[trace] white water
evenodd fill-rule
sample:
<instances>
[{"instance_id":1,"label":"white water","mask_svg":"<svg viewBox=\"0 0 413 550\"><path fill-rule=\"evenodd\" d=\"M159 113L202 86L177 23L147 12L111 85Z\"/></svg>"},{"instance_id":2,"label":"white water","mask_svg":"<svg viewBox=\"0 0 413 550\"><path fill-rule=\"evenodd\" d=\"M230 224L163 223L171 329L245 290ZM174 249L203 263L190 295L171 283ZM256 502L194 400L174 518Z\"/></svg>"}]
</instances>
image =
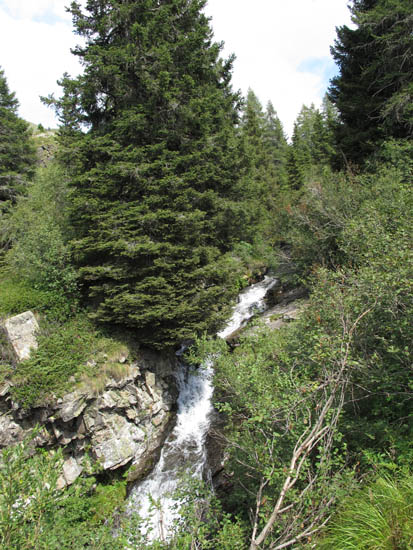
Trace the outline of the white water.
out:
<instances>
[{"instance_id":1,"label":"white water","mask_svg":"<svg viewBox=\"0 0 413 550\"><path fill-rule=\"evenodd\" d=\"M183 470L194 477L201 478L206 466L206 453L205 442L213 410L212 400L213 392L212 377L213 371L212 362L199 369L189 369L181 364L177 377L179 393L176 425L164 444L158 464L147 478L132 489L129 504L129 510L137 512L148 524L147 533L148 539L166 539L178 517L177 502L170 496L178 487ZM239 295L239 300L227 325L218 335L223 338L229 336L257 312L265 309L264 299L267 292L276 281L266 276L263 281L247 288ZM156 501L156 508L152 505Z\"/></svg>"}]
</instances>

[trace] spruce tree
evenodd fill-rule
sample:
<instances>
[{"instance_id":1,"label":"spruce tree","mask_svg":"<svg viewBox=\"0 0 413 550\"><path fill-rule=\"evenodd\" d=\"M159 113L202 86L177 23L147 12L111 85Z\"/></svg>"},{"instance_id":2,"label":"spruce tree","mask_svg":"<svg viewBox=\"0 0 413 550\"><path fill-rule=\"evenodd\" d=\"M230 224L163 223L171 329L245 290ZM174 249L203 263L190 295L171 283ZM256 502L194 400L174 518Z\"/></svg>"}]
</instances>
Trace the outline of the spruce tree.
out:
<instances>
[{"instance_id":1,"label":"spruce tree","mask_svg":"<svg viewBox=\"0 0 413 550\"><path fill-rule=\"evenodd\" d=\"M286 169L288 157L288 143L283 128L282 124L271 101L269 101L264 116L264 132L263 139L269 165L269 169L272 171L272 176L279 186L284 187L287 181L287 169Z\"/></svg>"},{"instance_id":2,"label":"spruce tree","mask_svg":"<svg viewBox=\"0 0 413 550\"><path fill-rule=\"evenodd\" d=\"M157 348L171 345L205 330L215 330L221 323L233 290L227 253L239 238L238 231L248 214L237 180L237 149L235 136L238 96L232 92L230 84L232 60L220 60L221 45L213 42L208 20L202 12L205 0L88 0L85 13L76 1L70 7L76 31L86 42L74 50L84 67L84 74L74 79L66 75L61 81L65 94L56 103L63 125L60 136L64 159L71 175L72 199L72 221L77 235L71 246L85 291L98 321L121 324L133 329L141 343Z\"/></svg>"},{"instance_id":3,"label":"spruce tree","mask_svg":"<svg viewBox=\"0 0 413 550\"><path fill-rule=\"evenodd\" d=\"M281 123L271 103L268 104L267 111L263 111L262 105L252 89L249 89L246 99L243 105L241 121L239 131L241 167L240 171L244 188L244 194L248 196L250 201L249 210L254 216L251 222L260 235L266 231L266 226L272 218L274 209L274 202L280 188L285 182L286 173L285 169L288 147Z\"/></svg>"},{"instance_id":4,"label":"spruce tree","mask_svg":"<svg viewBox=\"0 0 413 550\"><path fill-rule=\"evenodd\" d=\"M14 92L10 92L4 72L0 67L0 198L1 210L5 210L7 204L14 201L18 193L24 191L26 180L33 175L35 162L35 152L31 141L28 124L18 116L17 112L19 104Z\"/></svg>"},{"instance_id":5,"label":"spruce tree","mask_svg":"<svg viewBox=\"0 0 413 550\"><path fill-rule=\"evenodd\" d=\"M312 103L310 107L303 105L294 124L292 142L289 153L288 166L289 182L292 187L298 188L304 183L306 176L314 167L327 166L331 164L335 154L335 146L333 129L333 125L335 118L334 110L329 101L325 99L321 110L316 108Z\"/></svg>"},{"instance_id":6,"label":"spruce tree","mask_svg":"<svg viewBox=\"0 0 413 550\"><path fill-rule=\"evenodd\" d=\"M337 28L337 39L331 51L341 73L332 80L328 95L340 112L341 123L337 128L337 137L340 148L346 158L354 163L361 164L386 138L411 138L413 134L413 26L411 4L405 0L354 0L351 8L355 29L344 26Z\"/></svg>"}]
</instances>

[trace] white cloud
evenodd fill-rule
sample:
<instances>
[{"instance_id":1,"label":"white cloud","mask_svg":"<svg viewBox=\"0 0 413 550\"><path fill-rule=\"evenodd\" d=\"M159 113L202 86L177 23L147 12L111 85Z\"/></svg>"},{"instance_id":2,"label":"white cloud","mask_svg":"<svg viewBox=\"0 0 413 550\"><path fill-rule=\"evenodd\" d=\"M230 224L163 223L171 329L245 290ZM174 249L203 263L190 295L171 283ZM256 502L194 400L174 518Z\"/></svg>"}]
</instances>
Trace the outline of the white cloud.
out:
<instances>
[{"instance_id":1,"label":"white cloud","mask_svg":"<svg viewBox=\"0 0 413 550\"><path fill-rule=\"evenodd\" d=\"M14 18L23 19L39 19L44 17L51 18L52 16L66 20L70 22L72 17L66 12L65 5L70 2L67 2L60 0L1 0L0 5L2 7Z\"/></svg>"},{"instance_id":2,"label":"white cloud","mask_svg":"<svg viewBox=\"0 0 413 550\"><path fill-rule=\"evenodd\" d=\"M39 95L46 96L53 92L60 96L60 88L56 82L65 72L76 74L80 73L80 67L76 59L70 52L70 48L76 44L77 38L72 34L71 24L63 21L55 21L51 24L30 19L33 15L34 9L30 10L24 1L20 0L21 10L17 12L20 17L14 17L0 6L0 49L2 53L0 63L5 72L10 89L15 92L20 104L19 114L25 119L36 123L41 122L46 126L56 126L56 120L53 111L40 103ZM38 11L39 15L50 17L50 12ZM36 5L38 0L28 2ZM20 9L16 3L16 10ZM58 4L58 1L50 3Z\"/></svg>"},{"instance_id":3,"label":"white cloud","mask_svg":"<svg viewBox=\"0 0 413 550\"><path fill-rule=\"evenodd\" d=\"M271 100L281 119L287 132L291 133L294 120L302 105L312 103L319 104L325 91L325 81L322 71L305 72L298 69L308 58L330 58L329 47L333 44L336 26L351 23L346 0L255 0L209 0L206 12L211 17L216 39L225 42L224 55L235 53L236 57L233 82L235 89L239 88L245 93L251 86L263 103Z\"/></svg>"},{"instance_id":4,"label":"white cloud","mask_svg":"<svg viewBox=\"0 0 413 550\"><path fill-rule=\"evenodd\" d=\"M325 89L325 79L320 65L317 70L311 70L305 60L317 58L329 59L329 46L334 42L336 25L348 24L350 19L345 0L231 0L209 0L206 12L211 16L216 39L225 41L224 55L235 53L237 57L234 67L234 88L246 92L249 86L253 88L263 103L272 101L287 131L291 132L293 122L302 104L319 103ZM56 81L65 71L75 75L81 71L75 57L69 51L80 39L72 33L70 14L65 13L64 5L70 4L70 0L0 0L0 64L4 70L11 89L15 91L21 105L20 114L28 120L48 126L56 124L53 112L40 104L38 97L52 92L60 94Z\"/></svg>"}]
</instances>

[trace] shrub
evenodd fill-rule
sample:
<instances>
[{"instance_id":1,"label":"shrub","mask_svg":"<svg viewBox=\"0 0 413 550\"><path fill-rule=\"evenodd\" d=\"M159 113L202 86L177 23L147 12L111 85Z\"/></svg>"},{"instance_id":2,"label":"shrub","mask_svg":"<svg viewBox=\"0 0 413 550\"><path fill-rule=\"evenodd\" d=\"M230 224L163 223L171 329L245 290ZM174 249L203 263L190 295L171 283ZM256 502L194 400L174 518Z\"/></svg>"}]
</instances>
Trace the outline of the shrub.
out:
<instances>
[{"instance_id":1,"label":"shrub","mask_svg":"<svg viewBox=\"0 0 413 550\"><path fill-rule=\"evenodd\" d=\"M39 337L39 348L34 351L29 359L20 363L14 373L13 380L14 385L12 390L14 398L28 408L43 401L53 393L61 394L69 389L73 389L74 381L71 377L76 375L91 355L95 344L96 334L89 320L83 315L79 315L61 325L52 324L44 327Z\"/></svg>"},{"instance_id":2,"label":"shrub","mask_svg":"<svg viewBox=\"0 0 413 550\"><path fill-rule=\"evenodd\" d=\"M6 264L12 272L14 279L24 280L25 286L30 286L37 290L49 293L48 298L49 306L55 299L59 309L62 309L62 296L66 297L66 301L72 301L76 295L77 287L75 271L71 265L67 240L70 235L70 226L68 222L66 206L67 192L65 176L59 167L51 163L47 167L39 169L35 179L26 196L19 199L16 206L6 222L5 231L12 246L5 257Z\"/></svg>"}]
</instances>

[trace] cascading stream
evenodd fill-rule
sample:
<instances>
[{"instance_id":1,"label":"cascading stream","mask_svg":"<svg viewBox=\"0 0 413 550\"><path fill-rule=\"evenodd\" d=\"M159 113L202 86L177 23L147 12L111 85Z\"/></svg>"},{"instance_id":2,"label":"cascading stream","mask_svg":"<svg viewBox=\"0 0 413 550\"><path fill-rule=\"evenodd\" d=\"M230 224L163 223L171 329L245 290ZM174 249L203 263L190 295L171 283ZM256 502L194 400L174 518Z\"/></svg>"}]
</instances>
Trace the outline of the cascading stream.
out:
<instances>
[{"instance_id":1,"label":"cascading stream","mask_svg":"<svg viewBox=\"0 0 413 550\"><path fill-rule=\"evenodd\" d=\"M206 453L205 442L213 411L212 397L213 393L213 366L211 361L199 369L189 368L181 363L177 375L179 393L176 425L164 444L158 464L145 480L139 483L132 489L129 502L129 510L138 512L147 524L147 537L153 539L166 539L178 516L176 501L170 495L177 489L183 470L194 477L201 478L206 466ZM240 294L238 302L234 308L232 316L226 327L217 335L224 339L234 332L256 313L265 310L264 298L267 292L275 282L273 278L265 277L263 281L249 287ZM152 505L156 501L156 508Z\"/></svg>"}]
</instances>

